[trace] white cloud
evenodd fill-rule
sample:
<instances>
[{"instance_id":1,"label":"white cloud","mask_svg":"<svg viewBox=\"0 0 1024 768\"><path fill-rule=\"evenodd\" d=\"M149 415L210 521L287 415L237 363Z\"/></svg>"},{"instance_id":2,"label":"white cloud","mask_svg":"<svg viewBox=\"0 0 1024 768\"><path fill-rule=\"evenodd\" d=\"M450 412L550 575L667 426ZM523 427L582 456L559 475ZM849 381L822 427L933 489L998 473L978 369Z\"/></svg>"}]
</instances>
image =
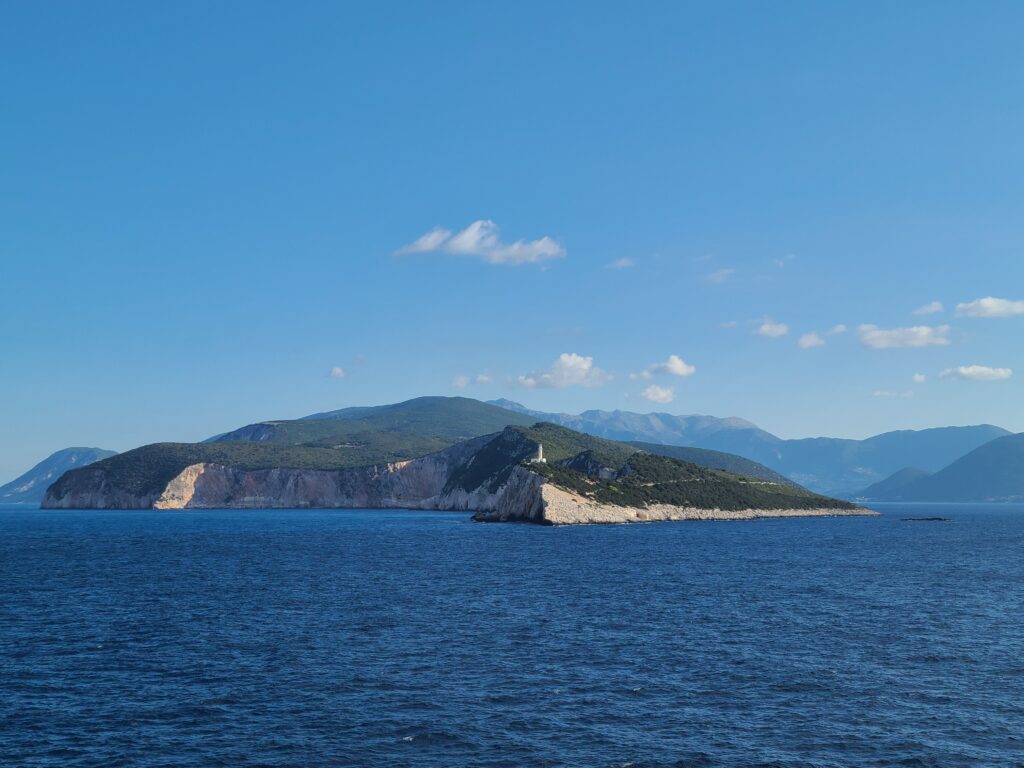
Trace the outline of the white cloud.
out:
<instances>
[{"instance_id":1,"label":"white cloud","mask_svg":"<svg viewBox=\"0 0 1024 768\"><path fill-rule=\"evenodd\" d=\"M970 302L957 304L956 315L961 316L983 318L1000 318L1018 315L1024 315L1024 301L1019 301L990 297L984 297Z\"/></svg>"},{"instance_id":2,"label":"white cloud","mask_svg":"<svg viewBox=\"0 0 1024 768\"><path fill-rule=\"evenodd\" d=\"M924 383L927 379L926 375L919 373L915 373L912 377L913 382L919 384Z\"/></svg>"},{"instance_id":3,"label":"white cloud","mask_svg":"<svg viewBox=\"0 0 1024 768\"><path fill-rule=\"evenodd\" d=\"M706 279L712 283L721 284L729 280L736 272L736 270L731 268L724 268L715 271L707 275Z\"/></svg>"},{"instance_id":4,"label":"white cloud","mask_svg":"<svg viewBox=\"0 0 1024 768\"><path fill-rule=\"evenodd\" d=\"M909 398L913 396L913 392L909 391L899 392L880 390L873 391L873 396L877 398Z\"/></svg>"},{"instance_id":5,"label":"white cloud","mask_svg":"<svg viewBox=\"0 0 1024 768\"><path fill-rule=\"evenodd\" d=\"M468 375L459 374L452 378L452 386L458 389L463 389L472 383L481 384L489 383L492 381L491 377L485 374L479 374L474 377L466 376Z\"/></svg>"},{"instance_id":6,"label":"white cloud","mask_svg":"<svg viewBox=\"0 0 1024 768\"><path fill-rule=\"evenodd\" d=\"M767 319L754 331L755 334L772 338L784 336L789 332L789 328L787 324L783 323L776 323Z\"/></svg>"},{"instance_id":7,"label":"white cloud","mask_svg":"<svg viewBox=\"0 0 1024 768\"><path fill-rule=\"evenodd\" d=\"M520 385L527 388L559 388L576 385L585 386L600 386L612 378L609 374L593 365L593 358L572 353L563 353L554 362L549 369L519 376L517 380Z\"/></svg>"},{"instance_id":8,"label":"white cloud","mask_svg":"<svg viewBox=\"0 0 1024 768\"><path fill-rule=\"evenodd\" d=\"M631 268L637 265L635 259L626 257L617 259L607 264L605 268L616 270L621 270Z\"/></svg>"},{"instance_id":9,"label":"white cloud","mask_svg":"<svg viewBox=\"0 0 1024 768\"><path fill-rule=\"evenodd\" d=\"M652 402L662 404L666 404L672 402L674 398L674 392L672 387L664 387L656 385L650 385L641 393L644 398Z\"/></svg>"},{"instance_id":10,"label":"white cloud","mask_svg":"<svg viewBox=\"0 0 1024 768\"><path fill-rule=\"evenodd\" d=\"M823 346L826 342L820 335L814 332L810 332L802 335L798 341L799 348L806 349Z\"/></svg>"},{"instance_id":11,"label":"white cloud","mask_svg":"<svg viewBox=\"0 0 1024 768\"><path fill-rule=\"evenodd\" d=\"M875 325L865 324L859 326L860 340L865 346L876 349L897 348L918 348L932 346L945 346L950 344L948 334L950 329L949 325L935 326L916 326L904 328L882 329Z\"/></svg>"},{"instance_id":12,"label":"white cloud","mask_svg":"<svg viewBox=\"0 0 1024 768\"><path fill-rule=\"evenodd\" d=\"M944 307L942 303L938 301L934 301L930 303L917 308L913 312L914 315L929 315L939 313L943 311Z\"/></svg>"},{"instance_id":13,"label":"white cloud","mask_svg":"<svg viewBox=\"0 0 1024 768\"><path fill-rule=\"evenodd\" d=\"M340 379L346 377L346 372L343 367L335 366L330 369L329 374L328 374L330 378Z\"/></svg>"},{"instance_id":14,"label":"white cloud","mask_svg":"<svg viewBox=\"0 0 1024 768\"><path fill-rule=\"evenodd\" d=\"M845 333L847 330L847 326L841 323L832 327L827 333L830 335L835 335Z\"/></svg>"},{"instance_id":15,"label":"white cloud","mask_svg":"<svg viewBox=\"0 0 1024 768\"><path fill-rule=\"evenodd\" d=\"M719 324L719 327L725 329L734 328L738 326L738 322L734 320L726 321Z\"/></svg>"},{"instance_id":16,"label":"white cloud","mask_svg":"<svg viewBox=\"0 0 1024 768\"><path fill-rule=\"evenodd\" d=\"M773 259L773 263L775 267L780 269L785 267L788 263L796 259L796 256L793 254L786 254L784 257L778 258Z\"/></svg>"},{"instance_id":17,"label":"white cloud","mask_svg":"<svg viewBox=\"0 0 1024 768\"><path fill-rule=\"evenodd\" d=\"M946 379L953 378L978 381L993 381L1009 379L1012 375L1012 369L1006 368L994 368L986 366L974 365L970 365L944 369L939 375L940 378Z\"/></svg>"},{"instance_id":18,"label":"white cloud","mask_svg":"<svg viewBox=\"0 0 1024 768\"><path fill-rule=\"evenodd\" d=\"M629 378L649 380L656 375L667 374L683 377L687 377L693 374L697 368L688 364L678 356L673 354L664 362L652 364L639 373L631 373Z\"/></svg>"},{"instance_id":19,"label":"white cloud","mask_svg":"<svg viewBox=\"0 0 1024 768\"><path fill-rule=\"evenodd\" d=\"M565 255L565 249L551 238L546 236L530 241L521 240L506 244L499 239L499 227L491 220L477 220L464 229L453 234L450 230L438 227L426 233L413 242L397 250L396 254L402 255L406 254L440 252L457 255L475 256L490 264L515 265L538 263Z\"/></svg>"}]
</instances>

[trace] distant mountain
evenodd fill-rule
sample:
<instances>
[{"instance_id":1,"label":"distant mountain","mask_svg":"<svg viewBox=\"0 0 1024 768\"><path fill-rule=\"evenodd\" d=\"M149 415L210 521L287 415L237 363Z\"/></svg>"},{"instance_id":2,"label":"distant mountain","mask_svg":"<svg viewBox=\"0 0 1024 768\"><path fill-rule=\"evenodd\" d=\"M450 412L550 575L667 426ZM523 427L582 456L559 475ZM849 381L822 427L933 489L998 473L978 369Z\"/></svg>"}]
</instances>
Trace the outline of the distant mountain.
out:
<instances>
[{"instance_id":1,"label":"distant mountain","mask_svg":"<svg viewBox=\"0 0 1024 768\"><path fill-rule=\"evenodd\" d=\"M669 445L699 445L709 448L714 435L728 433L735 436L736 442L755 442L776 443L779 439L748 421L733 417L721 418L703 415L678 416L666 413L643 414L617 410L613 411L589 410L579 414L551 413L533 410L511 400L500 399L487 402L492 405L607 439L630 441L641 441Z\"/></svg>"},{"instance_id":2,"label":"distant mountain","mask_svg":"<svg viewBox=\"0 0 1024 768\"><path fill-rule=\"evenodd\" d=\"M782 439L743 419L705 416L675 416L663 413L641 414L619 411L588 411L577 415L547 413L531 410L508 399L490 403L592 434L624 441L637 441L704 448L737 455L763 465L816 492L837 495L849 496L907 466L914 466L933 472L989 441L1011 434L1006 430L990 425L895 431L860 440L823 437L791 440Z\"/></svg>"},{"instance_id":3,"label":"distant mountain","mask_svg":"<svg viewBox=\"0 0 1024 768\"><path fill-rule=\"evenodd\" d=\"M869 500L887 500L891 501L910 500L906 498L907 492L918 482L933 475L931 472L913 467L908 467L898 471L887 478L870 486L857 494L857 498Z\"/></svg>"},{"instance_id":4,"label":"distant mountain","mask_svg":"<svg viewBox=\"0 0 1024 768\"><path fill-rule=\"evenodd\" d=\"M979 502L986 501L1024 501L1024 433L1001 437L986 443L956 460L936 473L920 477L901 484L898 479L894 484L887 485L891 479L863 491L863 495L878 500Z\"/></svg>"},{"instance_id":5,"label":"distant mountain","mask_svg":"<svg viewBox=\"0 0 1024 768\"><path fill-rule=\"evenodd\" d=\"M58 479L67 470L85 466L106 458L114 456L116 452L95 448L71 447L56 452L13 481L0 487L0 503L7 504L21 503L26 504L37 504L41 502L49 485Z\"/></svg>"}]
</instances>

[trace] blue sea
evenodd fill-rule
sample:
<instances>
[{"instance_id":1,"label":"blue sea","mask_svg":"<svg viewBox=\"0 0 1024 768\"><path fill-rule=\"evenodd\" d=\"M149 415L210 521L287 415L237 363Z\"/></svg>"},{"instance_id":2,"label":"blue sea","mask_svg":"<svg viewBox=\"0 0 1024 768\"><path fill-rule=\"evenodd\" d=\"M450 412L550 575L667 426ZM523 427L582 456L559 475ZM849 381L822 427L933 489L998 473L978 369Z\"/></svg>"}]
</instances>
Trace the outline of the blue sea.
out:
<instances>
[{"instance_id":1,"label":"blue sea","mask_svg":"<svg viewBox=\"0 0 1024 768\"><path fill-rule=\"evenodd\" d=\"M882 506L881 517L673 523L562 528L472 523L465 514L394 511L0 511L0 766L283 767L378 766L1024 766L1024 506ZM905 522L903 518L935 515L950 522Z\"/></svg>"}]
</instances>

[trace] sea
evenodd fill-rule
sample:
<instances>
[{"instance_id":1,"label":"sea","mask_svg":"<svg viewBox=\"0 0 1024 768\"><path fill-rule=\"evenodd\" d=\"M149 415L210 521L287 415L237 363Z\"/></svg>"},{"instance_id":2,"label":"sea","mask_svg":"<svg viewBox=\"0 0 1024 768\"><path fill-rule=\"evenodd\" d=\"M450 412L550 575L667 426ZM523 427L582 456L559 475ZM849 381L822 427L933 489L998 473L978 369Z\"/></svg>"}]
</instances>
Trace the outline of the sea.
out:
<instances>
[{"instance_id":1,"label":"sea","mask_svg":"<svg viewBox=\"0 0 1024 768\"><path fill-rule=\"evenodd\" d=\"M881 516L563 527L472 523L467 514L392 510L0 511L0 766L194 767L465 766L695 766L1024 766L1024 505L878 505Z\"/></svg>"}]
</instances>

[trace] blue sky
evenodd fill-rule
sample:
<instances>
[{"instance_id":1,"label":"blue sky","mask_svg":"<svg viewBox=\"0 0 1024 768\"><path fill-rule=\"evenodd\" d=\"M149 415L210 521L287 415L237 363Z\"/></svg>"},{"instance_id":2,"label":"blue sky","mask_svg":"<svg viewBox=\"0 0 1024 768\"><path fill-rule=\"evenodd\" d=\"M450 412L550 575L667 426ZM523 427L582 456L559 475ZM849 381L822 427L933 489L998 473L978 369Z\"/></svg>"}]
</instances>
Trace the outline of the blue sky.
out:
<instances>
[{"instance_id":1,"label":"blue sky","mask_svg":"<svg viewBox=\"0 0 1024 768\"><path fill-rule=\"evenodd\" d=\"M0 85L5 96L0 131L0 335L0 480L67 444L124 449L155 440L194 440L253 421L432 394L509 397L541 409L613 408L743 416L782 436L864 436L891 429L988 422L1024 431L1024 100L1023 6L1018 3L255 3L7 3L0 6Z\"/></svg>"}]
</instances>

